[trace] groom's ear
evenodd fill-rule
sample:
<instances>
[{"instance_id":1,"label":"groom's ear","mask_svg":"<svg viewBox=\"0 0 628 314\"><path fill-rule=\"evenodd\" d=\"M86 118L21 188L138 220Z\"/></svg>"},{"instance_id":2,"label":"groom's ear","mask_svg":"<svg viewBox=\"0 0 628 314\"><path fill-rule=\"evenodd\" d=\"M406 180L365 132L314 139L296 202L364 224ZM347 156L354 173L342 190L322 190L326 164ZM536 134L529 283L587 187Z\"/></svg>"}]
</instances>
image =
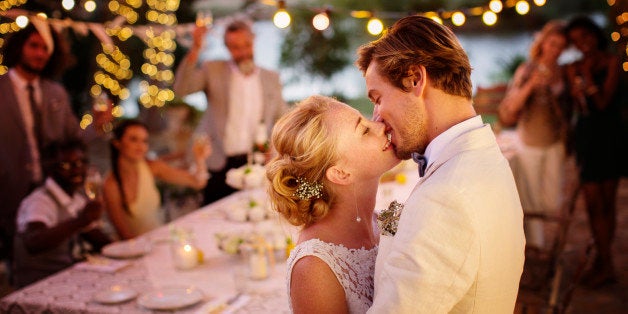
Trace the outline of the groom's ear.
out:
<instances>
[{"instance_id":1,"label":"groom's ear","mask_svg":"<svg viewBox=\"0 0 628 314\"><path fill-rule=\"evenodd\" d=\"M345 171L341 168L337 166L332 166L326 170L326 178L330 181L336 184L341 185L346 185L350 184L350 173L349 173Z\"/></svg>"},{"instance_id":2,"label":"groom's ear","mask_svg":"<svg viewBox=\"0 0 628 314\"><path fill-rule=\"evenodd\" d=\"M427 84L427 77L426 68L421 65L412 65L408 71L408 78L407 76L409 88L411 92L418 96L422 94Z\"/></svg>"}]
</instances>

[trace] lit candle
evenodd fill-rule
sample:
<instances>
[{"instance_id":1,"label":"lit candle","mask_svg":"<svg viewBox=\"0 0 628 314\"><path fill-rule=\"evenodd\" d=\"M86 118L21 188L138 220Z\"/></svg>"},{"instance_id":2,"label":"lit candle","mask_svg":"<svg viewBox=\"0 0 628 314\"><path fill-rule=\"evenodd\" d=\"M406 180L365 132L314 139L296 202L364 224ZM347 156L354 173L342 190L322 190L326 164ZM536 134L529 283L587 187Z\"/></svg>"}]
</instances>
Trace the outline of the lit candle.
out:
<instances>
[{"instance_id":1,"label":"lit candle","mask_svg":"<svg viewBox=\"0 0 628 314\"><path fill-rule=\"evenodd\" d=\"M195 267L198 263L198 253L196 249L192 245L188 244L184 244L178 246L176 250L174 250L174 259L175 267L179 269L189 269Z\"/></svg>"},{"instance_id":2,"label":"lit candle","mask_svg":"<svg viewBox=\"0 0 628 314\"><path fill-rule=\"evenodd\" d=\"M250 271L251 271L250 275L252 279L264 279L268 277L268 264L267 257L264 251L256 250L251 255L249 261Z\"/></svg>"}]
</instances>

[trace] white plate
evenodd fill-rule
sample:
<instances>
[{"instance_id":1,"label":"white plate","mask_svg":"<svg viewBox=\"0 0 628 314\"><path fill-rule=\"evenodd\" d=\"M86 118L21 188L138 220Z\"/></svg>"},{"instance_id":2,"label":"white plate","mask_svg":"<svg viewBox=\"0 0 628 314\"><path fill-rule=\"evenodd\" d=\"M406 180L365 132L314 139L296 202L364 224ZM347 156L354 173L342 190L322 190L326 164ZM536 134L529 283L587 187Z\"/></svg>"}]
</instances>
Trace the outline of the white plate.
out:
<instances>
[{"instance_id":1,"label":"white plate","mask_svg":"<svg viewBox=\"0 0 628 314\"><path fill-rule=\"evenodd\" d=\"M113 258L132 258L139 257L145 254L150 251L150 247L149 243L143 240L137 240L133 239L131 240L114 242L102 248L102 255Z\"/></svg>"},{"instance_id":2,"label":"white plate","mask_svg":"<svg viewBox=\"0 0 628 314\"><path fill-rule=\"evenodd\" d=\"M166 287L141 295L138 300L138 304L145 308L155 310L171 310L189 306L197 303L203 300L203 294L199 289L190 287Z\"/></svg>"},{"instance_id":3,"label":"white plate","mask_svg":"<svg viewBox=\"0 0 628 314\"><path fill-rule=\"evenodd\" d=\"M130 300L134 298L138 295L137 291L130 288L118 285L115 285L108 288L97 293L93 296L93 300L99 303L106 304L113 304L125 302Z\"/></svg>"}]
</instances>

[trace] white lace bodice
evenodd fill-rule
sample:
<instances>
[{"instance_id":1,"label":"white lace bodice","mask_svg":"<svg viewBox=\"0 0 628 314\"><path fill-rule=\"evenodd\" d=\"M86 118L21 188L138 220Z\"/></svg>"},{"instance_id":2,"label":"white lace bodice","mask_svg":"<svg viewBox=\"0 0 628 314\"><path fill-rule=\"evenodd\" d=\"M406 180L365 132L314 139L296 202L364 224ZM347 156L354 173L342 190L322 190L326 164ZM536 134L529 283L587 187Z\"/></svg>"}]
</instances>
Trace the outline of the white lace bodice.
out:
<instances>
[{"instance_id":1,"label":"white lace bodice","mask_svg":"<svg viewBox=\"0 0 628 314\"><path fill-rule=\"evenodd\" d=\"M292 251L287 261L287 285L288 295L290 295L290 286L292 269L295 263L301 258L307 256L316 256L325 262L331 269L344 289L350 313L365 313L372 303L374 288L374 273L375 261L377 253L377 246L371 249L350 249L343 246L329 243L316 239L311 239L296 246Z\"/></svg>"}]
</instances>

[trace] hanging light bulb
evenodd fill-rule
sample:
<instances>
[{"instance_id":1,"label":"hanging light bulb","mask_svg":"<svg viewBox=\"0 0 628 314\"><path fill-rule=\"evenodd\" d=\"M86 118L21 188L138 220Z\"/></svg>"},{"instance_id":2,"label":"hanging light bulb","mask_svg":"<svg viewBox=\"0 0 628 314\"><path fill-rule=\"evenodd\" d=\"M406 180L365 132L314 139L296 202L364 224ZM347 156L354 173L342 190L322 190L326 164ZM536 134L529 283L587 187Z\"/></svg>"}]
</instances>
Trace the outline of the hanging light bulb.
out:
<instances>
[{"instance_id":1,"label":"hanging light bulb","mask_svg":"<svg viewBox=\"0 0 628 314\"><path fill-rule=\"evenodd\" d=\"M274 15L273 18L273 22L276 27L281 28L285 28L289 26L291 22L291 18L287 11L285 9L285 1L281 0L279 1L278 2L278 9Z\"/></svg>"},{"instance_id":2,"label":"hanging light bulb","mask_svg":"<svg viewBox=\"0 0 628 314\"><path fill-rule=\"evenodd\" d=\"M528 13L530 9L529 3L528 2L524 0L521 0L516 3L515 8L516 12L521 15L524 15Z\"/></svg>"},{"instance_id":3,"label":"hanging light bulb","mask_svg":"<svg viewBox=\"0 0 628 314\"><path fill-rule=\"evenodd\" d=\"M29 18L23 15L19 15L21 16L16 17L15 22L19 28L25 28L29 23Z\"/></svg>"},{"instance_id":4,"label":"hanging light bulb","mask_svg":"<svg viewBox=\"0 0 628 314\"><path fill-rule=\"evenodd\" d=\"M460 26L464 24L466 20L466 16L462 12L458 11L456 12L454 12L451 17L452 23L456 26Z\"/></svg>"},{"instance_id":5,"label":"hanging light bulb","mask_svg":"<svg viewBox=\"0 0 628 314\"><path fill-rule=\"evenodd\" d=\"M496 13L498 13L502 11L503 7L503 3L499 0L491 0L489 4L489 6L490 10Z\"/></svg>"},{"instance_id":6,"label":"hanging light bulb","mask_svg":"<svg viewBox=\"0 0 628 314\"><path fill-rule=\"evenodd\" d=\"M73 9L75 5L75 1L73 0L62 0L62 6L65 10L69 11Z\"/></svg>"},{"instance_id":7,"label":"hanging light bulb","mask_svg":"<svg viewBox=\"0 0 628 314\"><path fill-rule=\"evenodd\" d=\"M370 34L375 36L381 34L384 28L383 22L379 19L375 17L372 17L367 23L367 30Z\"/></svg>"},{"instance_id":8,"label":"hanging light bulb","mask_svg":"<svg viewBox=\"0 0 628 314\"><path fill-rule=\"evenodd\" d=\"M84 7L87 12L94 12L96 8L96 2L92 0L89 0L84 3Z\"/></svg>"},{"instance_id":9,"label":"hanging light bulb","mask_svg":"<svg viewBox=\"0 0 628 314\"><path fill-rule=\"evenodd\" d=\"M314 16L312 20L312 24L314 28L320 31L323 31L329 27L330 23L329 15L327 10L324 11L319 13Z\"/></svg>"},{"instance_id":10,"label":"hanging light bulb","mask_svg":"<svg viewBox=\"0 0 628 314\"><path fill-rule=\"evenodd\" d=\"M492 11L487 11L483 13L482 18L483 21L486 25L491 26L495 24L497 20L497 15Z\"/></svg>"}]
</instances>

